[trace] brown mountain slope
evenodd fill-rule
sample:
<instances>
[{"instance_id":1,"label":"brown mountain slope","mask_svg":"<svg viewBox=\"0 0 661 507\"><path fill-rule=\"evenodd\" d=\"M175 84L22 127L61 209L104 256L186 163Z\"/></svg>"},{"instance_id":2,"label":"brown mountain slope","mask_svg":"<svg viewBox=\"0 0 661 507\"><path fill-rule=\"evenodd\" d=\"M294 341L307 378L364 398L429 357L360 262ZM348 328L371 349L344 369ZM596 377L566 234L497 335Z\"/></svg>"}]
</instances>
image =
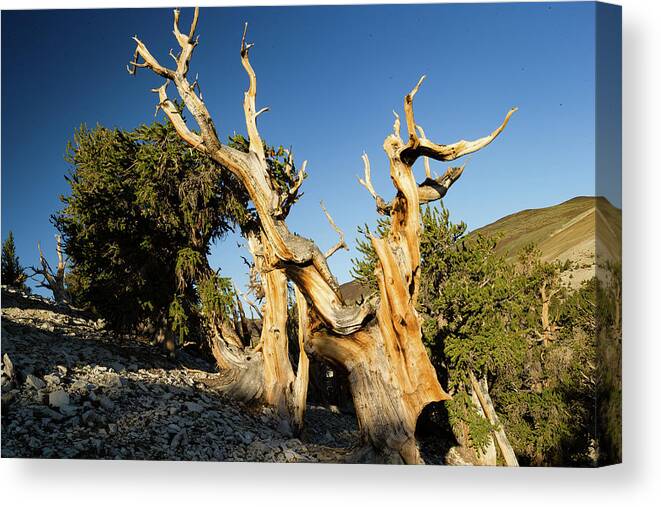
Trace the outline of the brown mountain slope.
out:
<instances>
[{"instance_id":1,"label":"brown mountain slope","mask_svg":"<svg viewBox=\"0 0 661 507\"><path fill-rule=\"evenodd\" d=\"M518 252L528 243L535 243L542 253L543 259L547 261L560 260L570 260L578 263L579 267L573 271L572 286L595 275L595 253L600 262L621 260L621 231L622 223L621 210L615 207L604 197L577 197L560 204L545 208L525 210L505 217L491 224L476 230L472 234L480 233L489 236L497 235L501 237L497 249L511 260L515 260Z\"/></svg>"}]
</instances>

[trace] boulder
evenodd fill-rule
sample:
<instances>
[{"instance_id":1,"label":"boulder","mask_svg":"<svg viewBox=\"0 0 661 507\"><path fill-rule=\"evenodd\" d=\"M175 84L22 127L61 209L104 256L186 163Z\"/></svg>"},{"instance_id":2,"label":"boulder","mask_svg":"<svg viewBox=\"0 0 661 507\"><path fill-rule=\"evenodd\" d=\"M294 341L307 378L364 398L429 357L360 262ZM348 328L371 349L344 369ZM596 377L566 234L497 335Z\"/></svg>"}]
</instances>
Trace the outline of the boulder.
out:
<instances>
[{"instance_id":1,"label":"boulder","mask_svg":"<svg viewBox=\"0 0 661 507\"><path fill-rule=\"evenodd\" d=\"M48 399L49 405L53 407L59 408L70 405L70 400L69 396L67 392L61 389L59 389L50 393Z\"/></svg>"}]
</instances>

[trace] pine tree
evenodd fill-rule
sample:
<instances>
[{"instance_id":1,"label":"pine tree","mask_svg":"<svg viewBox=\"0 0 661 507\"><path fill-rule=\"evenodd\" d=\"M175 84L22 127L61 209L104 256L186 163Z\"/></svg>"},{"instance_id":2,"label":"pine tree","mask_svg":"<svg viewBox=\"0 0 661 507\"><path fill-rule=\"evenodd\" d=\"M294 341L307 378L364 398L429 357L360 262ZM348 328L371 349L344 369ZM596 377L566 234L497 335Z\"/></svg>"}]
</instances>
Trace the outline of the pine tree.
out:
<instances>
[{"instance_id":1,"label":"pine tree","mask_svg":"<svg viewBox=\"0 0 661 507\"><path fill-rule=\"evenodd\" d=\"M179 138L170 124L154 123L129 131L98 126L93 129L80 127L69 146L67 159L72 167L67 179L71 188L70 194L61 198L65 206L52 219L64 238L64 248L73 266L67 278L75 305L93 310L114 328L127 331L143 331L152 336L162 333L180 342L189 335L198 318L200 304L199 285L211 271L207 259L211 243L237 226L244 226L251 218L245 194L230 173L191 150Z\"/></svg>"},{"instance_id":2,"label":"pine tree","mask_svg":"<svg viewBox=\"0 0 661 507\"><path fill-rule=\"evenodd\" d=\"M26 288L25 282L27 278L24 268L20 264L19 259L16 253L14 238L12 232L10 231L7 238L3 243L2 250L2 266L1 270L2 284L16 289L25 290Z\"/></svg>"}]
</instances>

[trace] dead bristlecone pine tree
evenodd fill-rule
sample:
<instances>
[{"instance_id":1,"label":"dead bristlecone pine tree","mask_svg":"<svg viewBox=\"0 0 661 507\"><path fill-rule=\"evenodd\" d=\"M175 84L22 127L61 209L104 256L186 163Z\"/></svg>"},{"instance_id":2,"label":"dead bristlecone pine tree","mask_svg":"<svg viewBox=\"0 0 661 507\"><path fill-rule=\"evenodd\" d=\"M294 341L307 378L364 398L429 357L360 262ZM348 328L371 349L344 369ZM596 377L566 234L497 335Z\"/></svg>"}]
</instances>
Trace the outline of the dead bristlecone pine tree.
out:
<instances>
[{"instance_id":1,"label":"dead bristlecone pine tree","mask_svg":"<svg viewBox=\"0 0 661 507\"><path fill-rule=\"evenodd\" d=\"M451 167L438 179L427 178L420 184L416 183L412 167L421 156L446 163L477 151L491 143L504 129L515 109L510 110L501 125L489 135L474 141L461 141L447 145L432 143L414 121L413 100L424 78L403 98L407 136L401 137L399 116L395 119L393 133L386 137L383 146L388 158L395 196L388 202L378 195L371 182L369 158L363 154L365 177L361 181L375 200L377 211L390 216L392 226L385 237L370 237L378 258L377 269L378 293L356 304L345 302L324 254L314 242L291 232L285 220L292 195L273 184L262 140L257 127L257 118L265 109L256 109L257 78L248 56L253 44L246 43L246 29L238 50L250 84L244 95L243 106L249 145L247 154L220 142L216 126L199 92L199 87L188 79L189 64L198 41L195 34L199 11L196 7L188 34L179 30L179 10L174 13L174 33L180 48L174 68L164 67L142 41L135 37L136 48L129 72L145 67L166 80L157 90L158 104L183 140L193 148L231 171L245 187L259 216L259 231L254 252L267 276L274 276L275 291L281 291L287 279L293 283L299 293L300 314L307 308L306 332L300 336L304 352L347 372L362 439L372 455L368 459L392 463L423 463L415 438L416 421L426 404L450 399L442 388L422 342L421 323L416 309L420 271L420 204L441 199L462 173L463 167ZM284 329L276 325L278 332L269 348L263 343L265 386L273 396L291 397L294 385L286 351L287 341ZM188 127L179 108L166 94L170 83L175 85L179 98L195 120L199 133ZM285 305L284 292L266 296L266 305Z\"/></svg>"},{"instance_id":2,"label":"dead bristlecone pine tree","mask_svg":"<svg viewBox=\"0 0 661 507\"><path fill-rule=\"evenodd\" d=\"M59 304L69 304L71 301L66 285L66 267L67 261L64 257L62 243L60 235L56 235L56 251L58 259L57 269L53 270L43 254L39 243L38 247L40 262L40 267L30 267L31 273L29 277L38 282L36 286L45 288L51 291L55 302Z\"/></svg>"}]
</instances>

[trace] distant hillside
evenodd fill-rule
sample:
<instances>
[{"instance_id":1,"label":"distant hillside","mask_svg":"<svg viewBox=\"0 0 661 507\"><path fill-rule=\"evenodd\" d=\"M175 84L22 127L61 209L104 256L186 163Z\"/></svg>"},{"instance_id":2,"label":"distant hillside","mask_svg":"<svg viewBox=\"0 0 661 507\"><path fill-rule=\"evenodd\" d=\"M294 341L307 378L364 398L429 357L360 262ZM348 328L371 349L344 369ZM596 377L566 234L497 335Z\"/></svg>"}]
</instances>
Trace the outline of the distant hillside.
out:
<instances>
[{"instance_id":1,"label":"distant hillside","mask_svg":"<svg viewBox=\"0 0 661 507\"><path fill-rule=\"evenodd\" d=\"M602 261L621 259L622 211L614 206L605 198L581 196L550 207L524 210L507 216L472 232L468 236L480 233L487 236L501 235L496 250L511 261L515 261L520 250L526 245L532 242L541 250L543 261L568 260L578 263L579 267L571 272L571 285L576 289L583 281L595 277L595 251ZM346 301L355 301L365 295L365 289L355 280L343 284L340 289Z\"/></svg>"},{"instance_id":2,"label":"distant hillside","mask_svg":"<svg viewBox=\"0 0 661 507\"><path fill-rule=\"evenodd\" d=\"M602 261L621 259L621 239L622 221L621 210L615 207L604 197L576 197L560 204L545 208L524 210L505 217L491 224L476 230L470 234L480 233L487 236L501 235L497 250L511 260L515 260L518 253L526 244L534 242L541 251L544 260L548 261L568 259L579 263L579 268L573 272L572 285L577 285L595 275L595 251Z\"/></svg>"}]
</instances>

